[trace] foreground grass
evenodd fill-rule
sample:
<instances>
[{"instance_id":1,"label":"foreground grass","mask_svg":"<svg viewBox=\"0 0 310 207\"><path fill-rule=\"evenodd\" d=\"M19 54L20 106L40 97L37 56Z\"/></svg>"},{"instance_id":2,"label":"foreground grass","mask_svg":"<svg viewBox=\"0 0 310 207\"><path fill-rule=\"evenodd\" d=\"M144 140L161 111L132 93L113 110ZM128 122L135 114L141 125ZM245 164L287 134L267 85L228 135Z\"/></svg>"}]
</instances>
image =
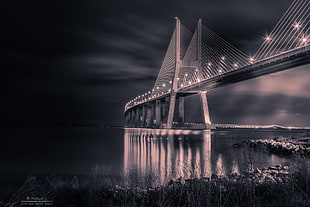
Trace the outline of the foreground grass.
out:
<instances>
[{"instance_id":1,"label":"foreground grass","mask_svg":"<svg viewBox=\"0 0 310 207\"><path fill-rule=\"evenodd\" d=\"M99 167L95 167L92 173L84 178L83 181L75 177L69 179L53 176L41 180L36 177L29 177L21 187L9 195L2 196L0 206L21 206L21 201L27 198L45 198L54 202L51 206L63 206L67 207L74 206L310 206L310 164L309 159L297 159L290 168L294 168L286 178L280 182L269 181L259 182L255 178L255 173L248 172L241 175L229 175L225 177L218 177L214 174L209 178L203 178L199 179L195 178L185 180L181 179L172 180L164 185L158 184L158 179L152 171L148 173L142 178L138 176L135 170L123 177L121 181L116 181L104 175Z\"/></svg>"}]
</instances>

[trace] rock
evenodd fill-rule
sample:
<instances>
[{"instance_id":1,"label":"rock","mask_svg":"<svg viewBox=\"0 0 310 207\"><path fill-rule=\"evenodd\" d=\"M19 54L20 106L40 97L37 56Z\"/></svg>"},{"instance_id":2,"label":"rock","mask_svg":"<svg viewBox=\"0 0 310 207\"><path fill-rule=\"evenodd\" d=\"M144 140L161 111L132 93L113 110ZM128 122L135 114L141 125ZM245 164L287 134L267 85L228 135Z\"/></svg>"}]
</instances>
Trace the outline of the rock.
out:
<instances>
[{"instance_id":1,"label":"rock","mask_svg":"<svg viewBox=\"0 0 310 207\"><path fill-rule=\"evenodd\" d=\"M255 168L254 173L259 173L259 174L263 172L258 168Z\"/></svg>"},{"instance_id":2,"label":"rock","mask_svg":"<svg viewBox=\"0 0 310 207\"><path fill-rule=\"evenodd\" d=\"M218 179L218 176L216 174L212 173L211 178L211 180Z\"/></svg>"}]
</instances>

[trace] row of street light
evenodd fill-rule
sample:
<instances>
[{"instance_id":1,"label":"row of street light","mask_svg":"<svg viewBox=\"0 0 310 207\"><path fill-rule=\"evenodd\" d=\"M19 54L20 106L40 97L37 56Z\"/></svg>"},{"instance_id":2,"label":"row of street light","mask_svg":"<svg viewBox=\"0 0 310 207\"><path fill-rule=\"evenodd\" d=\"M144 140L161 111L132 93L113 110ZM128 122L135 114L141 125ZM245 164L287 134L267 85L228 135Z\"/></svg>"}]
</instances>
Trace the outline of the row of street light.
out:
<instances>
[{"instance_id":1,"label":"row of street light","mask_svg":"<svg viewBox=\"0 0 310 207\"><path fill-rule=\"evenodd\" d=\"M171 79L168 83L164 83L160 86L156 86L156 88L153 88L152 91L149 91L138 96L133 99L126 104L125 108L128 108L141 103L148 101L152 99L157 98L171 92L172 84L172 83ZM198 78L198 74L193 78L196 80L192 80L186 81L186 78L189 76L188 73L185 73L182 80L183 80L181 84L177 84L182 88L186 86L201 82L200 78ZM299 37L301 44L302 45L306 46L309 42L309 35L303 34ZM298 30L302 28L302 24L298 22L297 22L293 24L294 29ZM271 35L266 35L264 38L266 42L272 42L273 38ZM250 64L253 64L255 61L254 57L250 56L249 59ZM232 63L234 64L232 65L234 69L238 69L240 64L236 63ZM211 70L212 63L210 61L207 65L207 69ZM219 59L222 61L225 61L227 57L223 56ZM217 70L220 74L224 72L222 69ZM195 68L195 73L197 73L199 69ZM178 82L181 78L177 78ZM211 76L207 74L208 78Z\"/></svg>"}]
</instances>

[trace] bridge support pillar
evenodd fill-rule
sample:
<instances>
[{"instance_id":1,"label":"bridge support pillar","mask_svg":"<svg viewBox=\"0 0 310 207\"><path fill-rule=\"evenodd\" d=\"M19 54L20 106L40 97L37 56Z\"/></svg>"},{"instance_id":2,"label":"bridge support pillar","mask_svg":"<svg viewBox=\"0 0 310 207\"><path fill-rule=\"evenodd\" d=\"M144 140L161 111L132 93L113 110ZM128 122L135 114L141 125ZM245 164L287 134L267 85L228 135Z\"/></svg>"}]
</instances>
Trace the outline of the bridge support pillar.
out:
<instances>
[{"instance_id":1,"label":"bridge support pillar","mask_svg":"<svg viewBox=\"0 0 310 207\"><path fill-rule=\"evenodd\" d=\"M166 97L164 101L163 108L163 115L162 119L163 123L167 123L168 116L169 110L169 97Z\"/></svg>"},{"instance_id":2,"label":"bridge support pillar","mask_svg":"<svg viewBox=\"0 0 310 207\"><path fill-rule=\"evenodd\" d=\"M160 126L161 122L161 100L156 100L155 105L155 112L156 126Z\"/></svg>"},{"instance_id":3,"label":"bridge support pillar","mask_svg":"<svg viewBox=\"0 0 310 207\"><path fill-rule=\"evenodd\" d=\"M143 105L142 110L142 120L141 127L145 127L146 126L146 122L147 110L147 106L145 105Z\"/></svg>"},{"instance_id":4,"label":"bridge support pillar","mask_svg":"<svg viewBox=\"0 0 310 207\"><path fill-rule=\"evenodd\" d=\"M134 128L135 127L139 127L140 117L140 112L139 114L140 111L138 106L136 109L135 118Z\"/></svg>"},{"instance_id":5,"label":"bridge support pillar","mask_svg":"<svg viewBox=\"0 0 310 207\"><path fill-rule=\"evenodd\" d=\"M208 127L211 123L211 121L209 111L207 97L207 93L205 92L201 92L200 95L202 106L203 115L204 119L204 123L206 127L207 129Z\"/></svg>"},{"instance_id":6,"label":"bridge support pillar","mask_svg":"<svg viewBox=\"0 0 310 207\"><path fill-rule=\"evenodd\" d=\"M130 127L132 116L132 111L130 110L126 112L126 125Z\"/></svg>"},{"instance_id":7,"label":"bridge support pillar","mask_svg":"<svg viewBox=\"0 0 310 207\"><path fill-rule=\"evenodd\" d=\"M176 93L172 93L170 97L169 110L168 115L166 128L171 129L173 124L174 113L175 109L176 95Z\"/></svg>"},{"instance_id":8,"label":"bridge support pillar","mask_svg":"<svg viewBox=\"0 0 310 207\"><path fill-rule=\"evenodd\" d=\"M135 113L134 109L130 109L130 115L129 126L132 127L134 126L135 114Z\"/></svg>"},{"instance_id":9,"label":"bridge support pillar","mask_svg":"<svg viewBox=\"0 0 310 207\"><path fill-rule=\"evenodd\" d=\"M147 103L146 112L146 125L144 126L149 127L151 127L152 123L152 115L153 117L152 112L152 103Z\"/></svg>"},{"instance_id":10,"label":"bridge support pillar","mask_svg":"<svg viewBox=\"0 0 310 207\"><path fill-rule=\"evenodd\" d=\"M184 122L184 97L178 97L178 122L181 124L185 123Z\"/></svg>"}]
</instances>

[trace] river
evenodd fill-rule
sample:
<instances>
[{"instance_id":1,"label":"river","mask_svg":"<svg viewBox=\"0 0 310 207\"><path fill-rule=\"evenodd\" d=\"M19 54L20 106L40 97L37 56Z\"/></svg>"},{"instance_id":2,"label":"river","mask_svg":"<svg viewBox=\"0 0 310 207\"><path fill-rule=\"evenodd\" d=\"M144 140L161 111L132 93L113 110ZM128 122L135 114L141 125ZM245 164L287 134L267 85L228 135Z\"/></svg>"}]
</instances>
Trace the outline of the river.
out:
<instances>
[{"instance_id":1,"label":"river","mask_svg":"<svg viewBox=\"0 0 310 207\"><path fill-rule=\"evenodd\" d=\"M245 140L263 138L270 139L281 136L299 136L302 132L296 132L273 130L219 130L215 131L201 130L169 130L147 129L98 128L94 127L31 127L27 128L19 127L9 127L1 129L2 144L0 150L0 172L2 184L21 184L28 175L81 175L92 172L93 166L98 166L111 176L118 176L126 174L132 169L136 169L141 176L150 169L163 180L172 178L196 176L210 176L212 173L222 175L232 172L237 173L244 169L250 162L253 167L260 168L278 164L285 164L289 159L260 151L254 151L238 145Z\"/></svg>"}]
</instances>

